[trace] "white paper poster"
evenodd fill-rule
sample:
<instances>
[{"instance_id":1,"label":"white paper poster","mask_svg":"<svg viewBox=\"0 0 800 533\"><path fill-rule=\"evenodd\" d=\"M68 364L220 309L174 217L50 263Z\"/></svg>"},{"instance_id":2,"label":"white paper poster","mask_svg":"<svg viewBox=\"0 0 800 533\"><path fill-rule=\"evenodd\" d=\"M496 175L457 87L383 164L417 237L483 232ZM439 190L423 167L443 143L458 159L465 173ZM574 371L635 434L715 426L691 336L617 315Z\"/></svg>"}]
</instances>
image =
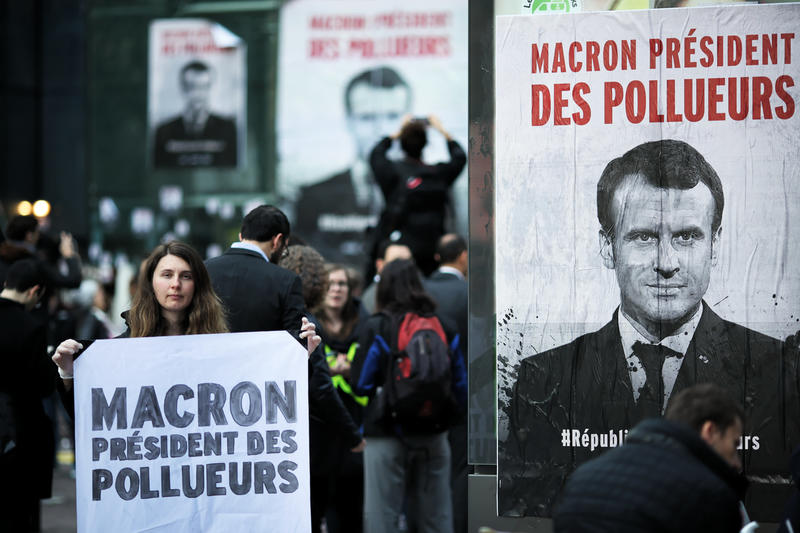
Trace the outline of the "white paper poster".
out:
<instances>
[{"instance_id":1,"label":"white paper poster","mask_svg":"<svg viewBox=\"0 0 800 533\"><path fill-rule=\"evenodd\" d=\"M307 355L302 346L286 332L245 333L103 340L92 343L75 361L75 416L78 531L219 532L271 531L310 532L310 517Z\"/></svg>"},{"instance_id":2,"label":"white paper poster","mask_svg":"<svg viewBox=\"0 0 800 533\"><path fill-rule=\"evenodd\" d=\"M149 34L149 67L148 122L150 129L150 142L148 146L148 159L155 169L166 169L241 166L244 162L246 134L246 45L241 39L217 23L202 19L164 19L151 22Z\"/></svg>"},{"instance_id":3,"label":"white paper poster","mask_svg":"<svg viewBox=\"0 0 800 533\"><path fill-rule=\"evenodd\" d=\"M498 17L496 35L496 294L498 381L498 507L500 514L549 516L565 481L576 466L623 442L628 430L645 416L660 416L672 395L694 384L709 381L721 385L745 410L742 462L752 484L745 504L757 520L776 520L780 513L792 448L800 444L796 334L800 328L800 178L799 59L800 5L790 4L555 15ZM639 339L672 349L659 377L650 379L637 352Z\"/></svg>"},{"instance_id":4,"label":"white paper poster","mask_svg":"<svg viewBox=\"0 0 800 533\"><path fill-rule=\"evenodd\" d=\"M383 137L397 132L406 113L418 117L436 115L453 138L467 151L467 1L461 0L424 1L294 0L282 6L279 57L277 126L279 163L278 190L288 200L287 211L292 213L292 230L321 252L326 259L362 267L365 259L366 230L376 225L384 203L368 164L368 153ZM466 234L466 170L452 189L455 228ZM449 160L445 138L428 127L428 143L421 157L426 164ZM399 146L389 156L400 157Z\"/></svg>"}]
</instances>

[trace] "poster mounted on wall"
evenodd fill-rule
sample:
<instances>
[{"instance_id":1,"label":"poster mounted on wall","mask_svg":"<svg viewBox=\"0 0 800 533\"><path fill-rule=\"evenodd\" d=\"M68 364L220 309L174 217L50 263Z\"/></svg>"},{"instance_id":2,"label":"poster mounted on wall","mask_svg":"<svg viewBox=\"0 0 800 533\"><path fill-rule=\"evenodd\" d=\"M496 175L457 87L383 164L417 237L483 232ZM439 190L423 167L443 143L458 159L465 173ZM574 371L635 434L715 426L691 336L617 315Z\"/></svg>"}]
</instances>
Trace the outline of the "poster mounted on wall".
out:
<instances>
[{"instance_id":1,"label":"poster mounted on wall","mask_svg":"<svg viewBox=\"0 0 800 533\"><path fill-rule=\"evenodd\" d=\"M372 228L376 227L385 201L368 164L369 153L382 138L397 132L406 114L418 117L437 116L446 130L466 151L467 141L467 1L444 0L433 3L422 0L393 1L345 0L297 0L285 3L281 9L281 27L292 30L280 32L277 119L278 149L278 191L287 200L285 208L292 221L292 230L320 252L327 260L362 268L367 260ZM454 229L466 234L466 170L451 188L450 221ZM428 142L421 159L430 164L450 160L446 140L434 128L427 128ZM394 159L403 156L397 142L388 155Z\"/></svg>"},{"instance_id":2,"label":"poster mounted on wall","mask_svg":"<svg viewBox=\"0 0 800 533\"><path fill-rule=\"evenodd\" d=\"M206 168L211 167L232 168L241 166L244 162L246 134L246 46L241 39L217 23L202 19L162 19L151 22L149 31L148 114L149 133L148 158L155 169Z\"/></svg>"},{"instance_id":3,"label":"poster mounted on wall","mask_svg":"<svg viewBox=\"0 0 800 533\"><path fill-rule=\"evenodd\" d=\"M311 532L307 382L309 362L304 348L285 331L102 340L92 343L75 361L76 493L78 531L157 531L186 532L270 531Z\"/></svg>"},{"instance_id":4,"label":"poster mounted on wall","mask_svg":"<svg viewBox=\"0 0 800 533\"><path fill-rule=\"evenodd\" d=\"M549 516L569 474L582 463L624 442L629 430L644 417L661 415L677 392L703 381L719 384L745 409L740 455L750 486L745 503L753 519L777 521L789 491L788 457L800 441L797 332L800 328L800 219L800 121L797 114L800 47L795 34L800 22L798 5L749 5L649 11L498 17L496 35L496 280L498 411L498 512L505 516ZM673 349L653 379L637 348L645 343Z\"/></svg>"}]
</instances>

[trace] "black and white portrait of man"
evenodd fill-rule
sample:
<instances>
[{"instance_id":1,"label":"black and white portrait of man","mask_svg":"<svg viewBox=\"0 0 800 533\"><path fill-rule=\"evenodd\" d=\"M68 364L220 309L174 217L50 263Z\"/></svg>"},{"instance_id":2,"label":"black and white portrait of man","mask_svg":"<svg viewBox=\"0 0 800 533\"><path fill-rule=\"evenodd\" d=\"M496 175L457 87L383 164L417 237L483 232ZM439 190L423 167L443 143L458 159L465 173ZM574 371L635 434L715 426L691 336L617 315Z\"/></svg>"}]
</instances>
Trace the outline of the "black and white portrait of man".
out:
<instances>
[{"instance_id":1,"label":"black and white portrait of man","mask_svg":"<svg viewBox=\"0 0 800 533\"><path fill-rule=\"evenodd\" d=\"M599 259L604 267L613 271L619 291L619 306L604 326L542 353L523 354L507 408L508 436L500 445L500 514L548 516L565 481L576 465L602 452L642 418L662 415L672 395L697 383L712 382L721 386L745 408L744 434L748 441L741 451L743 467L751 482L747 503L757 508L784 496L783 474L793 446L800 444L800 410L798 406L798 352L795 343L787 343L720 317L705 298L724 238L729 238L722 225L725 197L721 178L699 151L683 141L666 139L642 143L607 163L597 183L596 201L599 226ZM605 446L589 446L591 435L605 435Z\"/></svg>"},{"instance_id":2,"label":"black and white portrait of man","mask_svg":"<svg viewBox=\"0 0 800 533\"><path fill-rule=\"evenodd\" d=\"M178 81L184 108L179 113L158 124L155 132L153 161L155 168L205 167L237 167L237 125L234 117L225 117L213 112L210 105L211 86L215 83L216 72L209 64L199 60L191 60L180 69Z\"/></svg>"},{"instance_id":3,"label":"black and white portrait of man","mask_svg":"<svg viewBox=\"0 0 800 533\"><path fill-rule=\"evenodd\" d=\"M347 128L355 147L355 156L348 168L301 188L297 203L298 208L314 215L298 217L295 231L310 242L329 260L362 266L366 258L366 231L377 223L384 201L368 163L369 153L382 138L397 131L404 115L410 112L412 104L412 90L408 83L395 69L388 66L379 66L357 72L344 87L343 98Z\"/></svg>"}]
</instances>

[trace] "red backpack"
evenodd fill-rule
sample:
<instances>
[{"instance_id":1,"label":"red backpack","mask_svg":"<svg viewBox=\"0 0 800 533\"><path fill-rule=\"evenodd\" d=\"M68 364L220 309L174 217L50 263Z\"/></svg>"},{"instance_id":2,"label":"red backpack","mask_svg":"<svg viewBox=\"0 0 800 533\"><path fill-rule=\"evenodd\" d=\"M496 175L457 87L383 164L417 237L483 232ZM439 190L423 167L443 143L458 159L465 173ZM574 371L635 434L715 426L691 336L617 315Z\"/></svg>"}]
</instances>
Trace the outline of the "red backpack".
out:
<instances>
[{"instance_id":1,"label":"red backpack","mask_svg":"<svg viewBox=\"0 0 800 533\"><path fill-rule=\"evenodd\" d=\"M387 412L392 422L399 424L405 434L428 434L444 431L451 425L457 411L457 406L452 389L451 354L443 328L438 318L434 316L425 317L409 312L393 320L393 339L385 385Z\"/></svg>"}]
</instances>

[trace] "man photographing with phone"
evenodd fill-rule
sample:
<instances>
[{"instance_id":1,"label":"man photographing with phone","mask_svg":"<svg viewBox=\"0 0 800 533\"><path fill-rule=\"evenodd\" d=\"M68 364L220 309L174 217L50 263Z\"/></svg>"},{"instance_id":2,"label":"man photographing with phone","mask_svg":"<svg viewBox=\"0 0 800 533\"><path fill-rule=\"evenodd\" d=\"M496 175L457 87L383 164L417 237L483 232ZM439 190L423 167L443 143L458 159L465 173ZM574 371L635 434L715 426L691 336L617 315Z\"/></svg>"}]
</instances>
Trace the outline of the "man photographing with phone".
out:
<instances>
[{"instance_id":1,"label":"man photographing with phone","mask_svg":"<svg viewBox=\"0 0 800 533\"><path fill-rule=\"evenodd\" d=\"M437 268L434 257L437 240L445 233L445 219L450 188L466 163L466 154L460 146L443 127L435 115L415 119L408 115L404 119L401 129L393 135L383 138L373 149L369 158L370 165L387 203L376 228L375 243L385 239L407 245L411 250L417 265L426 277ZM446 140L451 160L433 165L425 164L422 160L422 152L427 143L427 127L435 128ZM386 157L394 139L399 140L405 157L398 161L391 161Z\"/></svg>"}]
</instances>

